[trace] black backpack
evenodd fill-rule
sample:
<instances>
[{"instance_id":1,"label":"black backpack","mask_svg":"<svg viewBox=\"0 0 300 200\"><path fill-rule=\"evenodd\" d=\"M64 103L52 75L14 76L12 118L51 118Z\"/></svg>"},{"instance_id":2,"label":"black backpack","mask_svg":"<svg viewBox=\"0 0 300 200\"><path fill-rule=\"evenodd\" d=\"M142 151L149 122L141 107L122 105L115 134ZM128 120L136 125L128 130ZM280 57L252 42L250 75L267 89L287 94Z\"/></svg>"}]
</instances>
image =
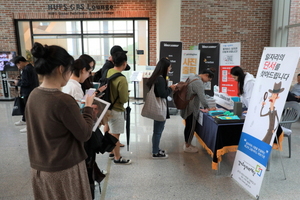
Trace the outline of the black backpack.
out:
<instances>
[{"instance_id":1,"label":"black backpack","mask_svg":"<svg viewBox=\"0 0 300 200\"><path fill-rule=\"evenodd\" d=\"M108 78L106 77L107 75L108 70L106 70L102 75L102 76L99 81L100 83L100 87L106 84L107 86L106 90L102 93L105 93L101 96L101 100L102 99L112 104L110 106L108 109L111 110L113 106L119 97L118 95L117 97L114 101L114 102L111 101L110 96L110 82L114 79L120 76L125 76L120 72L116 73L109 77Z\"/></svg>"}]
</instances>

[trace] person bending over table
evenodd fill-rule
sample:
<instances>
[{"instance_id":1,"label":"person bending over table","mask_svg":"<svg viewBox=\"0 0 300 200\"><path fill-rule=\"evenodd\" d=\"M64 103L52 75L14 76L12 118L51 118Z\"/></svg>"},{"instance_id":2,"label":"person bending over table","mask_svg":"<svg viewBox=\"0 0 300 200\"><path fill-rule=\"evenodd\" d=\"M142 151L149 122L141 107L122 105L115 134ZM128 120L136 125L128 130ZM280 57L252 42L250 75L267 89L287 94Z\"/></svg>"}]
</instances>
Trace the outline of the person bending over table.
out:
<instances>
[{"instance_id":1,"label":"person bending over table","mask_svg":"<svg viewBox=\"0 0 300 200\"><path fill-rule=\"evenodd\" d=\"M189 103L186 108L180 111L180 113L181 117L185 120L185 124L184 135L185 143L183 148L184 152L191 153L196 153L198 152L198 148L192 145L191 144L191 140L192 141L195 129L196 123L200 111L201 104L204 109L201 109L204 112L208 112L208 104L205 96L204 87L205 89L204 83L211 81L214 76L214 69L212 69L208 68L202 72L198 75L192 75L188 77L190 81L194 81L188 85L187 95L186 99L190 99L193 95L194 97L193 99L189 101Z\"/></svg>"}]
</instances>

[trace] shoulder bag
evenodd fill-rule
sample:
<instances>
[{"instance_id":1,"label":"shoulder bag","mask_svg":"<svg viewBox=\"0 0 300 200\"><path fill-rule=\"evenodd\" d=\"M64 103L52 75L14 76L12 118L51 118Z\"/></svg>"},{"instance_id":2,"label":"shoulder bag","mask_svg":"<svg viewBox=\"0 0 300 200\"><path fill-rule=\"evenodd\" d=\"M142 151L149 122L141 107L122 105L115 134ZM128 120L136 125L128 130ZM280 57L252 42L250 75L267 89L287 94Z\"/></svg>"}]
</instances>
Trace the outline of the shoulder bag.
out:
<instances>
[{"instance_id":1,"label":"shoulder bag","mask_svg":"<svg viewBox=\"0 0 300 200\"><path fill-rule=\"evenodd\" d=\"M156 97L154 91L155 84L154 86L153 84L149 92L147 93L144 105L142 109L141 114L142 116L148 118L158 121L166 121L167 109L166 99L164 98Z\"/></svg>"}]
</instances>

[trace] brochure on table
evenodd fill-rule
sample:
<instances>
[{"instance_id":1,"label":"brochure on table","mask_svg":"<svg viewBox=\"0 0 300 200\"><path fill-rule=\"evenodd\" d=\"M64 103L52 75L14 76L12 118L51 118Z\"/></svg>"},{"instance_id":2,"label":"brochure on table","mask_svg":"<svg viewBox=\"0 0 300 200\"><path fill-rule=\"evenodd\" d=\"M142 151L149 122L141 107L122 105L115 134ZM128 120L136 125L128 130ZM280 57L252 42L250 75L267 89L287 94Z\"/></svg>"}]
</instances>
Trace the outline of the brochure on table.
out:
<instances>
[{"instance_id":1,"label":"brochure on table","mask_svg":"<svg viewBox=\"0 0 300 200\"><path fill-rule=\"evenodd\" d=\"M269 158L279 122L286 100L287 95L294 76L294 73L299 59L300 49L299 47L271 47L264 49L261 59L256 77L256 81L253 90L253 95L251 99L242 132L231 175L233 179L256 198L259 198L259 194L264 175L266 171L266 166Z\"/></svg>"},{"instance_id":2,"label":"brochure on table","mask_svg":"<svg viewBox=\"0 0 300 200\"><path fill-rule=\"evenodd\" d=\"M231 98L230 96L229 96L225 93L221 93L219 92L219 88L218 86L214 86L214 98L216 102L216 104L217 104L227 109L228 110L233 110L234 102Z\"/></svg>"}]
</instances>

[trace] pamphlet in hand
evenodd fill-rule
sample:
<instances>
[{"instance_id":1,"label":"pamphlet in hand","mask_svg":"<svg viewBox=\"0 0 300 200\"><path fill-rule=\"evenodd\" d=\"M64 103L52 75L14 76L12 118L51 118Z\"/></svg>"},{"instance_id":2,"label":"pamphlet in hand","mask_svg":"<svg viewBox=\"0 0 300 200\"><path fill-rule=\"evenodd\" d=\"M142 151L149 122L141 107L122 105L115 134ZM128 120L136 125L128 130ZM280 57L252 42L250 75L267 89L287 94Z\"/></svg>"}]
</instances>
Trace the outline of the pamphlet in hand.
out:
<instances>
[{"instance_id":1,"label":"pamphlet in hand","mask_svg":"<svg viewBox=\"0 0 300 200\"><path fill-rule=\"evenodd\" d=\"M94 100L96 100L96 104L98 105L98 108L100 115L97 120L93 128L93 132L95 132L101 122L107 111L110 105L110 103L101 99L97 97L94 97Z\"/></svg>"},{"instance_id":2,"label":"pamphlet in hand","mask_svg":"<svg viewBox=\"0 0 300 200\"><path fill-rule=\"evenodd\" d=\"M90 95L94 95L92 94L97 90L95 88L91 88L87 90L86 91L86 92L82 100L82 102L85 102L86 100L87 95L92 96Z\"/></svg>"}]
</instances>

